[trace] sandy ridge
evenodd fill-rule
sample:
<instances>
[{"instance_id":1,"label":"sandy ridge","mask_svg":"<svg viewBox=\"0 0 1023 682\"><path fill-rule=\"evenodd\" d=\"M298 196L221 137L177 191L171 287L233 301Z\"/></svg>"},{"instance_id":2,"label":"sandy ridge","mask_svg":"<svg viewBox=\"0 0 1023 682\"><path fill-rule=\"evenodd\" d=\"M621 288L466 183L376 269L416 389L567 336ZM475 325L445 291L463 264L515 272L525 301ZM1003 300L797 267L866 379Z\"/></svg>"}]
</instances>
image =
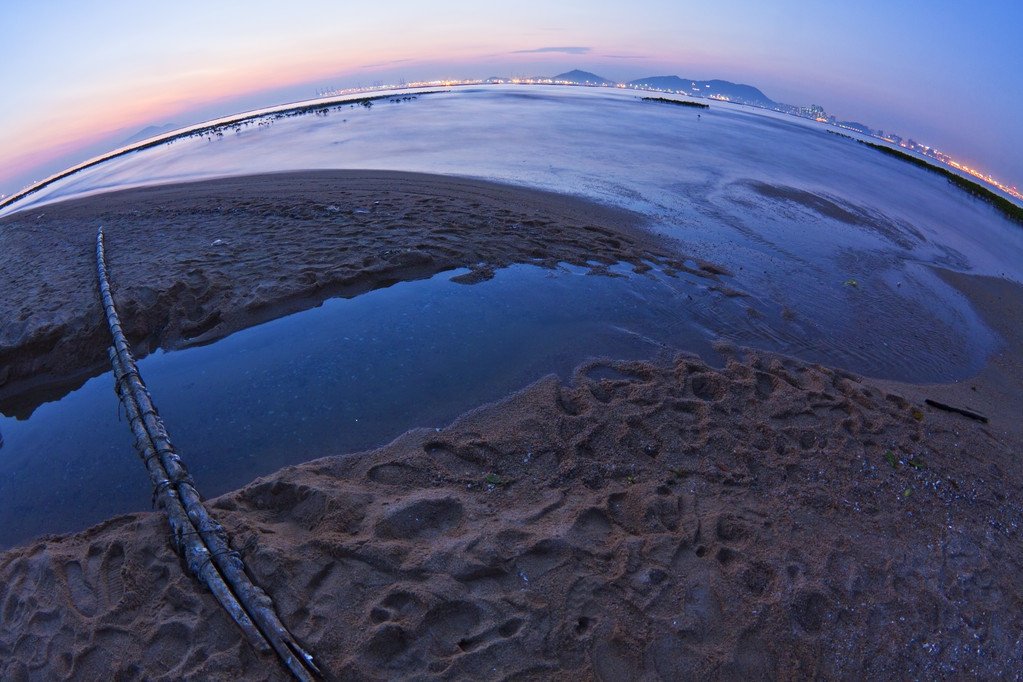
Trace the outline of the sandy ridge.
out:
<instances>
[{"instance_id":1,"label":"sandy ridge","mask_svg":"<svg viewBox=\"0 0 1023 682\"><path fill-rule=\"evenodd\" d=\"M92 244L101 225L107 236L112 288L130 339L141 356L159 347L174 348L210 342L239 329L316 305L329 297L354 295L399 281L423 278L454 268L472 268L460 281L470 283L491 277L494 268L521 262L552 266L561 261L594 268L624 261L644 270L650 260L670 266L679 255L640 229L640 216L575 198L467 179L381 171L314 171L258 176L128 190L43 207L0 219L0 269L6 277L5 295L0 300L0 407L5 413L23 415L42 399L60 395L106 367L107 332L97 300ZM687 267L699 276L715 277L713 268L702 270L694 263Z\"/></svg>"}]
</instances>

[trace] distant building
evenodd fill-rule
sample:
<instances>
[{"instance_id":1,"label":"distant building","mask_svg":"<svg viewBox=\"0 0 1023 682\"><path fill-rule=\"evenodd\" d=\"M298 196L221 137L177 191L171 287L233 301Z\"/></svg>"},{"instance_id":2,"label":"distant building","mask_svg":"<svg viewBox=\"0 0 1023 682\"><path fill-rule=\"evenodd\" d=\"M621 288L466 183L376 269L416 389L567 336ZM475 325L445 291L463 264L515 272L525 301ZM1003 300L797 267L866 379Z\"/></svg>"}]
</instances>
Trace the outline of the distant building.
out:
<instances>
[{"instance_id":1,"label":"distant building","mask_svg":"<svg viewBox=\"0 0 1023 682\"><path fill-rule=\"evenodd\" d=\"M798 110L798 115L802 117L820 120L827 120L828 116L825 110L819 105L814 104L808 107L800 107Z\"/></svg>"}]
</instances>

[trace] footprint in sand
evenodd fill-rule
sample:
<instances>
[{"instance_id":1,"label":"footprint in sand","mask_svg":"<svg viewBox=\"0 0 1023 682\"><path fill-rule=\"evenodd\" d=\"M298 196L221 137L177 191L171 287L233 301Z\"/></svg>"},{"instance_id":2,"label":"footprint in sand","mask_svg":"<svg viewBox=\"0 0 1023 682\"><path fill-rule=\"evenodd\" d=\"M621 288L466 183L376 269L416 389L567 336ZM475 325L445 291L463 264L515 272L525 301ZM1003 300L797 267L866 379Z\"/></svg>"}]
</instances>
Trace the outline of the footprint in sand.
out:
<instances>
[{"instance_id":1,"label":"footprint in sand","mask_svg":"<svg viewBox=\"0 0 1023 682\"><path fill-rule=\"evenodd\" d=\"M430 537L451 531L461 523L463 515L463 505L455 499L449 498L419 500L393 512L378 522L375 528L376 537L383 539L407 539Z\"/></svg>"},{"instance_id":2,"label":"footprint in sand","mask_svg":"<svg viewBox=\"0 0 1023 682\"><path fill-rule=\"evenodd\" d=\"M108 547L92 546L88 551L84 565L77 560L66 562L63 566L63 576L74 607L82 616L91 617L109 610L121 600L125 588L120 574L125 558L122 544L115 542Z\"/></svg>"},{"instance_id":3,"label":"footprint in sand","mask_svg":"<svg viewBox=\"0 0 1023 682\"><path fill-rule=\"evenodd\" d=\"M97 628L89 644L75 653L77 638L75 621L105 615L121 601L124 595L124 584L120 574L126 556L123 546L116 542L108 546L92 545L83 561L74 560L59 564L40 554L21 559L19 569L8 573L8 585L0 587L2 625L0 632L0 679L30 679L29 671L45 667L56 676L68 676L73 670L90 670L89 661L97 656L114 656L128 644L130 633L114 625ZM72 614L53 604L68 601L76 613ZM58 596L66 589L66 597Z\"/></svg>"}]
</instances>

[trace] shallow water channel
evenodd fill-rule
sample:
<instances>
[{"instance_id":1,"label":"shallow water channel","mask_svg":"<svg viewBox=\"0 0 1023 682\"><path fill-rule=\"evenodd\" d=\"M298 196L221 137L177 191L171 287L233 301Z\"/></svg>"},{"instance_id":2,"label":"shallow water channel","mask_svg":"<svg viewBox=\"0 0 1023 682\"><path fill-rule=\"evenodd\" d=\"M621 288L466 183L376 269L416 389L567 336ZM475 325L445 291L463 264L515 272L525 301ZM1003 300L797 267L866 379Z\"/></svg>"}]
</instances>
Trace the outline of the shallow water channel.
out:
<instances>
[{"instance_id":1,"label":"shallow water channel","mask_svg":"<svg viewBox=\"0 0 1023 682\"><path fill-rule=\"evenodd\" d=\"M140 370L184 460L205 496L214 497L287 465L380 446L413 427L443 427L464 411L503 397L552 372L568 382L575 366L594 355L636 360L684 348L719 366L723 361L711 344L722 338L876 374L890 370L889 363L921 371L972 373L984 363L986 330L968 317L948 322L949 339L973 337L956 352L934 355L913 342L922 322L913 321L884 339L860 335L839 316L810 325L787 317L781 309L726 290L711 280L653 270L640 276L624 265L611 268L608 275L594 275L584 268L565 266L552 270L520 264L499 271L492 280L468 286L449 281L465 270L445 272L426 280L400 283L350 299L332 299L315 308L245 330L207 346L151 355L139 361ZM0 417L0 501L0 548L20 543L42 533L77 531L117 514L150 509L149 484L113 390L112 374L106 372L59 401L40 405L25 422Z\"/></svg>"},{"instance_id":2,"label":"shallow water channel","mask_svg":"<svg viewBox=\"0 0 1023 682\"><path fill-rule=\"evenodd\" d=\"M319 307L245 330L211 345L145 357L138 365L175 443L205 496L216 496L284 466L327 455L361 450L384 444L411 427L443 427L466 410L500 398L554 371L568 380L574 367L589 356L650 357L664 344L681 345L711 355L708 332L686 310L690 293L700 295L697 284L664 276L637 276L617 267L617 276L588 276L585 269L566 267L553 271L531 266L517 266L500 271L493 280L469 286L448 281L464 271L445 272L428 280L401 283L351 299L331 299ZM92 379L60 401L40 405L26 422L0 417L4 441L0 457L0 547L12 546L43 532L64 532L84 528L115 514L148 509L151 499L144 467L133 452L130 432L114 393L111 373Z\"/></svg>"}]
</instances>

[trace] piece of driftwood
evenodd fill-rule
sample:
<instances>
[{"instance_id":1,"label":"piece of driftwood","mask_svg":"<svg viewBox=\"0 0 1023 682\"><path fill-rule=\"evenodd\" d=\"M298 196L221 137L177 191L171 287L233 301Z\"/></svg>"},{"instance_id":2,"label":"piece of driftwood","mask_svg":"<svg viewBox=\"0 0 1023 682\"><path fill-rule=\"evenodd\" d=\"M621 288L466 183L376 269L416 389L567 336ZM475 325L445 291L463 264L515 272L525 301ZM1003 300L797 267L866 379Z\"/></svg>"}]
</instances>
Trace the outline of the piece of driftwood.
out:
<instances>
[{"instance_id":1,"label":"piece of driftwood","mask_svg":"<svg viewBox=\"0 0 1023 682\"><path fill-rule=\"evenodd\" d=\"M207 586L259 653L268 653L273 649L297 679L313 681L321 676L312 656L305 652L278 617L269 596L251 581L237 552L230 549L226 532L210 515L183 463L176 453L139 373L123 332L112 297L107 276L102 229L97 232L96 248L97 272L101 297L114 344L110 351L117 393L126 410L138 453L145 463L154 487L154 498L166 512L173 532L175 548L183 556L190 571Z\"/></svg>"},{"instance_id":2,"label":"piece of driftwood","mask_svg":"<svg viewBox=\"0 0 1023 682\"><path fill-rule=\"evenodd\" d=\"M983 423L988 423L989 419L985 416L969 410L945 404L928 398L924 402L930 406L945 411L952 412Z\"/></svg>"}]
</instances>

